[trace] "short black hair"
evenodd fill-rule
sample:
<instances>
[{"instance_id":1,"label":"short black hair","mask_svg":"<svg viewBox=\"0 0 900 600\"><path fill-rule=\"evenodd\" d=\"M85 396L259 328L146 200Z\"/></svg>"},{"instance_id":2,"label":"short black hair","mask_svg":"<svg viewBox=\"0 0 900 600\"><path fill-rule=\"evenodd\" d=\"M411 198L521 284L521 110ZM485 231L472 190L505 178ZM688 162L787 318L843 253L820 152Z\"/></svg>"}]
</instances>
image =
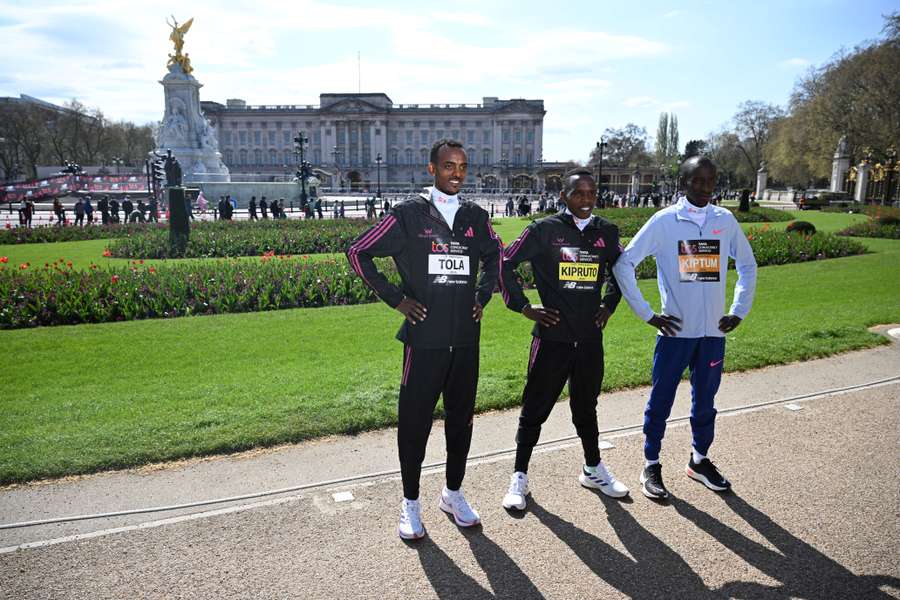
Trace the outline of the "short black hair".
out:
<instances>
[{"instance_id":1,"label":"short black hair","mask_svg":"<svg viewBox=\"0 0 900 600\"><path fill-rule=\"evenodd\" d=\"M695 155L686 159L680 164L679 171L679 180L681 185L685 185L694 172L701 167L706 167L711 169L716 173L718 169L714 162L707 156L703 155Z\"/></svg>"},{"instance_id":2,"label":"short black hair","mask_svg":"<svg viewBox=\"0 0 900 600\"><path fill-rule=\"evenodd\" d=\"M594 177L593 173L590 169L581 167L571 169L564 174L564 179L565 181L562 192L566 197L575 189L578 180L582 177L590 177L593 182Z\"/></svg>"},{"instance_id":3,"label":"short black hair","mask_svg":"<svg viewBox=\"0 0 900 600\"><path fill-rule=\"evenodd\" d=\"M429 160L433 164L437 164L439 153L442 147L458 148L462 149L464 147L461 143L451 139L444 138L435 142L431 148Z\"/></svg>"}]
</instances>

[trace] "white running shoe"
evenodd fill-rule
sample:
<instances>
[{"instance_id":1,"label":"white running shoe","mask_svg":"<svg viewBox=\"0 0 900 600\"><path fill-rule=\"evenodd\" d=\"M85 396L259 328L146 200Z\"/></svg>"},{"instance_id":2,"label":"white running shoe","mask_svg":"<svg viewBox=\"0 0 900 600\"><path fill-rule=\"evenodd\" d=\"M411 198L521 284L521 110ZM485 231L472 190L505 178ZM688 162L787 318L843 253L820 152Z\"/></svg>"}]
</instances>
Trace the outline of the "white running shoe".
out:
<instances>
[{"instance_id":1,"label":"white running shoe","mask_svg":"<svg viewBox=\"0 0 900 600\"><path fill-rule=\"evenodd\" d=\"M442 491L439 508L445 512L452 515L455 522L459 527L472 527L478 525L481 521L479 514L473 509L470 506L464 497L462 490L454 491L448 490L445 485Z\"/></svg>"},{"instance_id":2,"label":"white running shoe","mask_svg":"<svg viewBox=\"0 0 900 600\"><path fill-rule=\"evenodd\" d=\"M584 466L579 478L581 485L588 488L598 489L607 496L618 498L628 495L629 489L622 483L616 479L614 475L610 472L602 461L595 467Z\"/></svg>"},{"instance_id":3,"label":"white running shoe","mask_svg":"<svg viewBox=\"0 0 900 600\"><path fill-rule=\"evenodd\" d=\"M409 500L404 498L401 504L398 531L399 536L403 539L412 540L421 538L425 536L425 530L421 520L420 513L421 509L419 500Z\"/></svg>"},{"instance_id":4,"label":"white running shoe","mask_svg":"<svg viewBox=\"0 0 900 600\"><path fill-rule=\"evenodd\" d=\"M511 477L508 490L503 499L502 504L504 508L509 509L524 510L526 506L526 496L531 493L528 484L528 474L516 471Z\"/></svg>"}]
</instances>

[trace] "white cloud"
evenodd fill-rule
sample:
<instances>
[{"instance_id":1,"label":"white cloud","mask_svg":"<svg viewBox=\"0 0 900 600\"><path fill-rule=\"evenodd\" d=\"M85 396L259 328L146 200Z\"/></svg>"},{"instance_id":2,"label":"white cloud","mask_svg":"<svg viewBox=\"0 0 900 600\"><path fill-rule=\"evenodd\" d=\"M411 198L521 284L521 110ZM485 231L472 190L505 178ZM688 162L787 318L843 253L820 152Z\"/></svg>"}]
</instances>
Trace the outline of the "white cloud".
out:
<instances>
[{"instance_id":1,"label":"white cloud","mask_svg":"<svg viewBox=\"0 0 900 600\"><path fill-rule=\"evenodd\" d=\"M667 19L671 19L680 16L684 11L677 9L669 11L663 15L663 18Z\"/></svg>"},{"instance_id":2,"label":"white cloud","mask_svg":"<svg viewBox=\"0 0 900 600\"><path fill-rule=\"evenodd\" d=\"M256 0L252 7L232 1L196 0L187 4L173 0L130 2L125 6L112 0L87 0L78 4L49 1L34 5L0 0L0 34L6 48L15 48L15 59L5 61L0 84L0 96L27 93L55 103L77 98L89 107L98 107L110 118L145 122L162 118L163 91L158 81L163 77L168 54L172 51L166 20L171 13L182 22L193 16L194 22L184 41L206 100L244 99L253 104L317 104L319 93L357 90L357 49L362 50L362 91L385 91L396 103L477 103L484 96L542 98L547 108L545 145L564 146L566 137L552 141L552 130L576 132L591 128L615 86L613 77L628 61L652 59L670 54L670 46L656 39L571 27L548 27L545 21L535 20L533 29L523 28L512 37L502 35L502 25L486 13L441 11L415 12L386 5L334 5L322 0L297 0L291 3ZM309 40L333 34L333 42L312 44ZM423 51L424 47L453 49L447 52ZM466 35L454 33L462 27Z\"/></svg>"},{"instance_id":3,"label":"white cloud","mask_svg":"<svg viewBox=\"0 0 900 600\"><path fill-rule=\"evenodd\" d=\"M807 67L811 65L811 61L807 59L798 57L794 57L783 61L780 64L781 67L786 68L803 68Z\"/></svg>"}]
</instances>

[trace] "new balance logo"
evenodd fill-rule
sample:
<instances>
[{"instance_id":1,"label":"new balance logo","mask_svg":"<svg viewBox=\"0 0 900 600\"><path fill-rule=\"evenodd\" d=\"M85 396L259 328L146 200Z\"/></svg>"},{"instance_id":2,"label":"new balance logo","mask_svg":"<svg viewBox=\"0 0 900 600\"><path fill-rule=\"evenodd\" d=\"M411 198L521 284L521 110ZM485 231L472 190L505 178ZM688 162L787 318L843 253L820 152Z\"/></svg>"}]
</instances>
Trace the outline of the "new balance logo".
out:
<instances>
[{"instance_id":1,"label":"new balance logo","mask_svg":"<svg viewBox=\"0 0 900 600\"><path fill-rule=\"evenodd\" d=\"M426 235L431 235L432 233L432 229L428 228L427 228L423 230L423 233Z\"/></svg>"},{"instance_id":2,"label":"new balance logo","mask_svg":"<svg viewBox=\"0 0 900 600\"><path fill-rule=\"evenodd\" d=\"M599 248L605 248L605 242L603 238L598 238L596 242L595 242L593 246Z\"/></svg>"},{"instance_id":3,"label":"new balance logo","mask_svg":"<svg viewBox=\"0 0 900 600\"><path fill-rule=\"evenodd\" d=\"M474 232L471 226L466 230L466 231L464 235L465 237L469 237L470 238L474 237Z\"/></svg>"}]
</instances>

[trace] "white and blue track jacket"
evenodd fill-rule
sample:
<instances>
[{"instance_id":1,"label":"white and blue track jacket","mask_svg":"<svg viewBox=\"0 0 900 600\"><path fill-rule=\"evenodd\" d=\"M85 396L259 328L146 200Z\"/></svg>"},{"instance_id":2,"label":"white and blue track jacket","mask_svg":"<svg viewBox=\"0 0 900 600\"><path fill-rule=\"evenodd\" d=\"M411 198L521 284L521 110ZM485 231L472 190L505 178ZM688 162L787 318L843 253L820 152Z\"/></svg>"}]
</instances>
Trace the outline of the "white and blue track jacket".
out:
<instances>
[{"instance_id":1,"label":"white and blue track jacket","mask_svg":"<svg viewBox=\"0 0 900 600\"><path fill-rule=\"evenodd\" d=\"M724 316L726 276L729 258L734 258L738 277L730 313L744 319L750 311L755 291L757 265L748 241L735 217L726 209L709 204L706 221L702 228L687 217L687 200L683 196L677 203L654 214L633 237L612 269L625 300L640 319L648 322L655 313L639 290L635 275L635 267L647 256L654 256L657 264L657 278L662 304L661 313L682 319L682 328L677 337L690 338L709 337L725 337L718 327L719 319Z\"/></svg>"}]
</instances>

